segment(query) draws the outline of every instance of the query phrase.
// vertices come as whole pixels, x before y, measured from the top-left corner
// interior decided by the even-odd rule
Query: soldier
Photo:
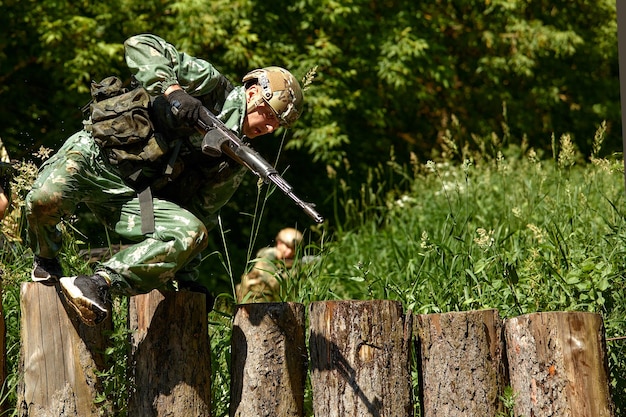
[[[280,284],[279,280],[285,280],[289,278],[289,272],[294,264],[294,258],[298,251],[298,245],[301,243],[303,236],[301,232],[293,228],[285,228],[280,230],[275,239],[275,246],[261,249],[257,254],[255,262],[251,271],[243,276],[241,282],[237,287],[237,299],[239,303],[244,302],[264,302],[280,301]]]
[[[11,178],[9,170],[11,164],[4,162],[0,162],[0,220],[4,218],[10,203],[9,197],[10,193],[9,188]]]
[[[5,194],[5,190],[1,185],[0,188],[0,220],[4,218],[6,211],[7,210],[9,205],[9,201],[6,192]]]
[[[202,137],[194,127],[203,106],[211,111],[242,139],[252,139],[272,132],[280,126],[290,126],[300,115],[303,103],[302,89],[290,71],[277,67],[255,69],[243,77],[243,85],[235,87],[208,62],[181,52],[161,38],[150,34],[132,36],[125,43],[125,60],[136,80],[151,96],[149,114],[154,126],[154,138],[162,154],[138,165],[132,159],[126,160],[124,152],[98,146],[94,139],[97,129],[89,126],[70,137],[55,155],[43,164],[39,175],[27,197],[26,207],[31,245],[35,255],[32,276],[33,281],[48,283],[58,282],[68,301],[87,325],[96,325],[108,316],[106,301],[110,294],[133,295],[167,287],[174,280],[182,288],[195,286],[201,251],[207,246],[207,233],[215,225],[218,211],[231,198],[247,170],[226,156],[209,156],[201,152]],[[61,247],[61,235],[57,225],[61,219],[70,216],[82,201],[105,225],[133,244],[123,249],[95,267],[93,275],[64,276],[57,256]]]
[[[12,165],[7,151],[1,139],[0,140],[0,220],[3,219],[10,205],[10,183],[13,177],[15,171]]]

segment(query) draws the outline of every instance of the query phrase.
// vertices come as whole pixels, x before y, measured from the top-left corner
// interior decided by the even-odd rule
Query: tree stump
[[[502,409],[499,398],[506,383],[506,369],[504,358],[503,324],[496,309],[483,311],[457,312],[438,314],[418,315],[415,321],[415,332],[418,336],[420,386],[422,417],[438,416],[454,417],[477,416],[485,417],[496,416]]]
[[[611,417],[614,412],[609,390],[608,371],[603,321],[599,314],[580,312],[553,312],[549,313],[534,313],[506,320],[505,329],[511,386],[516,396],[514,409],[515,415],[542,417]]]
[[[231,398],[230,417],[304,417],[304,391],[307,368],[307,355],[305,339],[305,322],[304,305],[297,303],[256,303],[238,305],[235,314],[231,343],[232,348]]]
[[[356,416],[393,417],[409,417],[413,415],[410,363],[411,316],[405,317],[400,302],[384,300],[368,301],[337,301],[315,302],[310,304],[310,334],[311,378],[314,412],[316,416],[331,417]]]
[[[21,308],[21,337],[22,341],[20,365],[23,373],[18,389],[18,412],[20,417],[73,417],[77,416],[90,417],[114,415],[106,401],[96,404],[96,398],[101,390],[100,382],[95,372],[104,369],[104,358],[102,354],[105,350],[108,340],[104,337],[103,331],[112,329],[110,317],[98,326],[85,326],[67,304],[58,286],[48,286],[38,283],[31,282],[21,284],[20,300]]]
[[[185,291],[178,292],[154,290],[147,294],[129,297],[129,325],[131,350],[129,368],[129,378],[130,390],[128,409],[128,416],[155,417],[201,417],[210,416],[211,396],[211,360],[206,308],[204,294]]]

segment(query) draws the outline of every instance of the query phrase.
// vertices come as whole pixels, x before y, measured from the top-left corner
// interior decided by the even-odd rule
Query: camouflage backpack
[[[94,140],[101,148],[111,164],[117,166],[127,184],[137,190],[141,209],[142,232],[146,234],[154,232],[154,218],[151,187],[155,168],[164,175],[170,175],[172,170],[170,165],[172,161],[167,161],[166,168],[159,167],[165,163],[159,160],[170,150],[168,144],[160,134],[156,133],[150,117],[151,100],[146,90],[140,87],[129,89],[124,88],[119,78],[110,76],[97,83],[92,81],[91,88],[92,99],[84,111],[89,110],[90,118],[85,122],[85,130],[90,131]],[[175,149],[172,159],[176,158],[180,145],[180,140]]]
[[[121,80],[114,76],[103,79],[100,83],[92,82],[91,87],[92,100],[89,105],[90,117],[85,123],[85,129],[91,132],[95,141],[104,151],[110,162],[114,165],[118,165],[124,176],[129,177],[134,173],[130,166],[138,167],[143,162],[154,162],[164,155],[168,150],[168,146],[164,139],[159,134],[155,134],[154,127],[149,115],[150,97],[144,88],[138,87],[129,90],[123,87]]]

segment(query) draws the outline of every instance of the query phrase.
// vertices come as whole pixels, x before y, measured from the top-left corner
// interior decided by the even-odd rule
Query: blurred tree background
[[[329,219],[329,230],[342,223],[335,205],[337,188],[358,190],[369,168],[392,158],[403,164],[413,155],[423,161],[438,156],[454,145],[460,149],[489,148],[490,144],[523,143],[550,153],[552,137],[568,133],[583,155],[590,155],[595,130],[605,120],[608,125],[605,152],[622,152],[615,1],[604,0],[452,0],[415,1],[411,0],[192,0],[176,2],[162,0],[93,2],[82,0],[0,0],[0,136],[14,159],[29,158],[41,146],[57,149],[68,136],[81,128],[81,107],[89,101],[89,82],[114,74],[128,80],[129,73],[124,64],[122,42],[129,36],[146,31],[157,34],[188,53],[206,58],[235,83],[251,68],[273,65],[288,67],[299,79],[315,68],[317,74],[306,94],[306,112],[294,128],[254,142],[252,146],[278,167],[299,197],[317,203],[319,211]],[[270,244],[277,230],[286,225],[309,229],[312,222],[286,198],[276,193],[269,198],[260,225],[252,222],[257,196],[256,179],[250,174],[233,200],[223,211],[224,234],[236,265],[246,261],[246,251]],[[90,237],[102,234],[83,209],[80,218]],[[222,250],[221,233],[212,233],[211,249]],[[215,256],[207,262],[217,279],[222,272]],[[104,237],[91,246],[106,244]]]

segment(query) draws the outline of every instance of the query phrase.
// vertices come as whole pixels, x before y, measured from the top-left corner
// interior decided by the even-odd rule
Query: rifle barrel
[[[278,173],[274,167],[270,164],[257,152],[244,143],[213,114],[204,107],[201,116],[197,123],[198,128],[206,134],[211,128],[215,128],[230,140],[222,143],[221,147],[222,151],[237,162],[245,166],[254,173],[266,183],[272,182],[275,185],[308,215],[312,219],[317,223],[323,223],[324,219],[314,208],[314,204],[303,201],[292,192],[292,188]],[[173,108],[173,111],[178,110]]]

